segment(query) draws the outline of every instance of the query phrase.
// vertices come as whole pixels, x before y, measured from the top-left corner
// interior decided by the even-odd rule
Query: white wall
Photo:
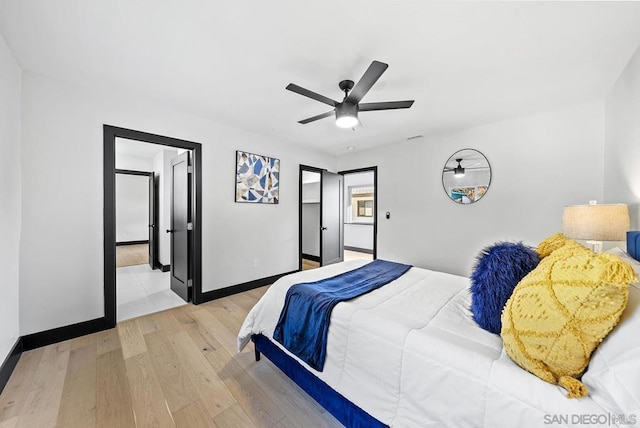
[[[320,187],[320,173],[308,171],[303,171],[302,208],[302,253],[308,255],[320,257]],[[312,180],[317,180],[319,181],[305,182],[307,179]]]
[[[603,200],[603,102],[594,102],[560,110],[477,127],[444,135],[405,142],[350,154],[338,159],[339,171],[378,165],[378,257],[406,262],[419,266],[468,276],[480,249],[498,240],[521,240],[533,246],[547,236],[560,230],[563,205],[585,203],[591,199]],[[451,201],[444,192],[441,175],[445,163],[454,152],[465,148],[476,148],[487,157],[492,169],[491,187],[479,202],[464,206]],[[388,221],[383,214],[390,210],[391,217]]]
[[[203,292],[298,269],[298,172],[300,163],[335,170],[336,162],[332,156],[307,150],[296,145],[286,144],[204,119],[184,114],[111,91],[79,87],[30,73],[23,73],[22,121],[23,143],[23,228],[20,253],[20,334],[27,334],[96,318],[103,316],[103,192],[102,173],[103,123],[203,143]],[[281,162],[280,204],[269,205],[234,202],[235,153],[239,149],[279,158]],[[258,267],[252,268],[254,258],[258,260]]]
[[[344,223],[344,246],[360,249],[369,250],[373,251],[373,224],[370,224]]]
[[[627,66],[615,84],[605,103],[605,153],[604,176],[604,197],[606,203],[629,203],[631,226],[631,230],[640,230],[640,47],[629,62]]]
[[[303,254],[320,257],[320,203],[303,203],[302,208],[302,250]]]
[[[116,152],[116,161],[115,165],[116,169],[132,170],[133,171],[149,172],[153,171],[153,159],[149,157],[131,155]],[[127,144],[126,141],[128,140],[120,139],[119,144]]]
[[[20,127],[21,95],[21,70],[0,33],[0,226],[0,270],[2,277],[0,284],[0,365],[4,361],[19,337],[19,249],[21,225],[21,169],[20,165],[21,155],[20,143],[21,135]]]
[[[149,240],[149,177],[147,176],[124,174],[117,173],[116,176],[116,242],[124,242]]]

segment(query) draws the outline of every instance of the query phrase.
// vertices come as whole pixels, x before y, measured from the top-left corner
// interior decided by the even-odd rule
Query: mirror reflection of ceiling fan
[[[487,169],[487,167],[473,167],[481,164],[481,162],[477,162],[467,165],[464,168],[461,164],[463,160],[462,158],[456,158],[457,166],[453,167],[446,167],[442,172],[453,172],[455,176],[459,177],[460,176],[464,176],[466,170],[476,170]]]
[[[300,124],[305,124],[334,115],[335,114],[337,126],[343,128],[352,128],[359,124],[358,113],[362,111],[368,111],[410,108],[415,100],[399,101],[364,103],[359,103],[388,67],[388,64],[377,61],[373,61],[356,85],[352,80],[344,80],[339,83],[340,88],[345,94],[342,103],[291,83],[286,88],[286,89],[297,93],[328,105],[334,108],[333,110],[305,119],[299,121]]]

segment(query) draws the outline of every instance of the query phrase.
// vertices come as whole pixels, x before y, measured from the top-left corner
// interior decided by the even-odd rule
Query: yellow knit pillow
[[[545,381],[563,386],[569,393],[570,399],[587,395],[587,388],[578,379],[587,367],[591,353],[618,322],[628,298],[628,284],[636,280],[631,266],[617,257],[609,254],[596,254],[574,241],[568,240],[564,244],[546,256],[533,271],[520,281],[503,309],[501,334],[506,352],[517,364]]]
[[[560,248],[569,242],[576,242],[566,237],[566,236],[561,233],[557,233],[550,236],[541,242],[540,242],[536,250],[541,260],[549,255],[554,251]]]

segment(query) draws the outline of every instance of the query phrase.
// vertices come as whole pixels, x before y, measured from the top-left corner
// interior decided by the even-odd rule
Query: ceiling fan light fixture
[[[335,109],[336,121],[336,125],[341,128],[352,128],[359,124],[358,115],[358,108],[357,104],[353,104],[344,102],[337,105]]]
[[[465,175],[465,168],[462,167],[461,164],[462,159],[456,159],[456,160],[458,163],[458,165],[453,169],[455,178],[456,177],[461,177]]]

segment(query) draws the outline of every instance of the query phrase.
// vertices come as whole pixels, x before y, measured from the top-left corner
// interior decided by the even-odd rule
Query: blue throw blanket
[[[331,312],[336,304],[359,296],[381,287],[396,279],[408,271],[412,266],[381,260],[376,260],[359,268],[319,281],[294,285],[288,290],[283,308],[273,336],[280,343],[310,366],[319,371],[323,370],[326,353],[326,342]]]

